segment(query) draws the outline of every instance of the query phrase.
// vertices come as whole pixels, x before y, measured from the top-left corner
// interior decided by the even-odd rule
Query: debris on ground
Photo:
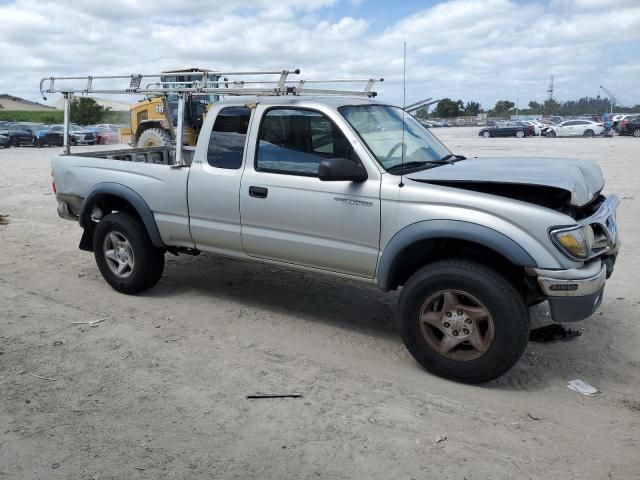
[[[527,414],[530,419],[534,421],[538,421],[542,419],[542,417],[536,416],[528,412]]]
[[[104,321],[108,319],[110,317],[105,317],[100,319],[92,321],[81,321],[71,322],[74,324],[83,325],[87,325],[90,327],[97,327],[99,323]]]
[[[283,394],[278,393],[274,394],[268,394],[256,393],[258,394],[248,395],[245,397],[248,399],[255,399],[278,398],[302,398],[302,394],[297,393]]]
[[[558,340],[569,340],[582,335],[582,330],[575,330],[563,327],[561,324],[554,324],[556,323],[548,325],[530,330],[529,341],[536,342],[542,342],[546,343]]]
[[[446,441],[447,440],[447,436],[445,435],[440,435],[436,440],[434,445],[437,445],[442,443]]]
[[[579,379],[568,381],[567,388],[574,391],[586,396],[591,396],[599,392],[596,388]]]
[[[57,380],[55,378],[42,376],[36,374],[30,373],[29,374],[30,376],[41,379],[46,380],[53,381]]]

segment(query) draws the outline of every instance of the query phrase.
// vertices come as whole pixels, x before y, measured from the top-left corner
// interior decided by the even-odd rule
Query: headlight
[[[573,258],[582,260],[588,258],[591,252],[594,240],[594,232],[590,225],[579,227],[573,227],[556,229],[551,231],[550,235],[553,241],[560,249],[564,253]]]

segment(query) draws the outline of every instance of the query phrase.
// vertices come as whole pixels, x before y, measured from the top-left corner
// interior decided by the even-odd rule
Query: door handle
[[[260,198],[266,198],[268,194],[268,189],[264,187],[250,186],[249,189],[249,195],[253,197]]]

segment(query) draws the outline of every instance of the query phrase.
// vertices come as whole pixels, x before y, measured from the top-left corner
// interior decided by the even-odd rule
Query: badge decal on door
[[[334,197],[334,200],[345,203],[350,205],[359,206],[365,206],[369,207],[374,206],[372,202],[356,200],[352,199],[336,197]]]

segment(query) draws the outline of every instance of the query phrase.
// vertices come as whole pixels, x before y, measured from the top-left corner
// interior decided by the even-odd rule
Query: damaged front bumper
[[[552,319],[556,322],[569,322],[582,320],[592,315],[602,302],[606,279],[611,276],[620,246],[616,217],[616,209],[620,202],[616,195],[610,195],[602,203],[594,214],[577,222],[577,225],[588,225],[593,229],[595,236],[590,258],[579,268],[556,270],[533,268],[528,271],[529,275],[535,277],[543,295],[549,302]]]
[[[592,315],[600,305],[602,301],[606,279],[611,275],[615,261],[615,256],[611,256],[593,261],[578,269],[558,270],[532,269],[532,273],[536,274],[538,283],[549,304],[552,318],[556,322],[570,322],[582,320]]]

